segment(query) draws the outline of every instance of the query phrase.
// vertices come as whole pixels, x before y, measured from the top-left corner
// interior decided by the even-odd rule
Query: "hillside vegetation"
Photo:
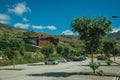
[[[6,39],[13,38],[18,38],[22,39],[28,37],[34,37],[42,35],[45,37],[51,36],[59,38],[60,42],[59,41],[59,45],[67,46],[71,49],[76,50],[80,50],[84,47],[84,43],[83,42],[79,40],[77,36],[67,35],[58,35],[56,36],[41,32],[37,33],[39,32],[30,31],[22,29],[17,28],[10,26],[0,23],[0,31],[2,32],[3,38],[3,39],[8,38]],[[114,38],[118,40],[120,40],[120,31],[116,33],[112,33],[108,35],[110,39],[111,38]]]
[[[13,37],[20,38],[27,37],[32,36],[30,37],[35,36],[40,36],[38,35],[44,34],[45,36],[49,36],[49,34],[43,33],[42,32],[38,33],[34,32],[35,31],[30,31],[22,29],[16,28],[12,26],[10,26],[0,23],[0,30],[4,35],[4,37]]]
[[[51,36],[59,38],[60,41],[59,44],[65,46],[69,46],[69,48],[73,49],[77,49],[75,50],[79,49],[80,50],[83,45],[84,47],[84,45],[80,40],[79,42],[78,37],[74,36],[70,36],[62,35],[58,36],[50,35],[46,33],[41,32],[37,33],[39,32],[30,31],[26,30],[13,27],[3,24],[0,23],[0,30],[3,34],[3,40],[5,38],[9,39],[10,38],[22,38],[20,39],[28,37],[34,37],[43,35],[45,37]]]
[[[120,31],[117,32],[109,34],[109,38],[114,38],[120,41]]]
[[[79,40],[77,36],[67,35],[58,35],[56,36],[41,32],[37,33],[39,32],[30,31],[22,29],[17,28],[10,26],[0,23],[0,32],[2,32],[3,39],[16,38],[20,38],[21,39],[29,37],[34,37],[38,36],[43,35],[44,37],[51,36],[59,38],[60,42],[59,41],[59,45],[67,46],[71,49],[77,50],[81,50],[84,46],[84,43],[83,42]],[[112,33],[108,35],[109,37],[110,38],[114,38],[118,40],[120,40],[120,31],[116,33]]]
[[[55,59],[61,57],[65,57],[74,56],[78,55],[78,52],[82,50],[83,52],[84,44],[82,41],[78,40],[78,37],[76,36],[56,35],[58,36],[52,35],[50,35],[46,33],[41,32],[37,33],[39,32],[30,31],[22,29],[17,28],[3,24],[0,23],[0,57],[4,58],[0,61],[0,65],[9,65],[13,64],[28,63],[43,61],[45,59],[50,58]],[[59,38],[59,42],[57,47],[53,46],[54,45],[49,45],[42,48],[43,49],[38,49],[35,47],[31,45],[24,42],[24,38],[33,37],[41,36],[42,34],[44,37],[48,37],[51,36],[57,38]],[[55,52],[59,53],[56,55],[54,55]]]

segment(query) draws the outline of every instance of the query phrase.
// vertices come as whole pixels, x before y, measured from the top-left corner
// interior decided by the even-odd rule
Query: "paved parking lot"
[[[74,75],[70,73],[74,72],[78,72],[83,71],[83,72],[85,71],[92,72],[92,70],[88,67],[90,66],[85,66],[89,64],[90,60],[86,60],[86,61],[77,62],[73,62],[61,63],[57,65],[43,65],[45,64],[41,62],[41,63],[30,64],[18,65],[15,67],[23,70],[2,70],[6,68],[11,68],[14,66],[10,66],[0,67],[0,80],[111,80],[114,78],[112,77],[100,76],[84,75]],[[120,70],[120,66],[116,65],[112,66],[108,66],[110,67],[105,66],[101,66],[100,69],[101,69],[105,72],[108,72],[117,73],[118,70]]]

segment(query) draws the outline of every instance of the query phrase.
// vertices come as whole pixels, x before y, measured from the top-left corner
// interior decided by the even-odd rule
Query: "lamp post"
[[[120,16],[112,16],[112,18],[120,18]]]
[[[114,16],[116,15],[112,16],[112,18],[120,18],[120,16]],[[116,53],[116,49],[114,49],[113,51],[114,55]],[[115,60],[115,55],[114,57],[114,62]]]

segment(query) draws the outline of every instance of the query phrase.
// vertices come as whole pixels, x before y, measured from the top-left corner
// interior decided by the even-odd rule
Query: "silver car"
[[[62,58],[57,61],[60,62],[66,63],[68,61],[64,58]]]
[[[44,62],[46,63],[44,64],[56,64],[60,63],[56,60],[48,60]]]

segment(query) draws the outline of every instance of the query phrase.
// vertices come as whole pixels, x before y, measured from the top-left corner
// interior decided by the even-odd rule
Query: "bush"
[[[35,58],[37,62],[42,61],[44,61],[45,57],[44,53],[43,55],[39,50],[35,50],[37,51],[34,53],[34,58]]]
[[[97,60],[105,60],[109,58],[110,57],[104,56],[99,56],[98,55]]]
[[[25,44],[25,50],[29,52],[35,52],[36,50],[36,48],[35,47],[30,45],[31,44]]]
[[[0,66],[7,66],[12,64],[12,62],[10,61],[0,61]]]
[[[98,69],[100,65],[100,63],[94,62],[90,62],[89,66],[90,66],[91,69],[92,67],[93,73],[96,73],[96,69]]]
[[[98,72],[97,70],[97,74],[101,76],[103,75],[103,70],[99,70]]]
[[[9,46],[9,42],[7,41],[5,41],[1,40],[0,43],[0,51],[2,51],[8,47]]]
[[[51,54],[48,59],[51,60],[56,60],[60,59],[60,58],[59,54]]]
[[[110,66],[112,63],[112,61],[108,59],[108,60],[105,61],[108,66]]]
[[[53,45],[47,45],[49,46],[45,46],[41,48],[41,52],[45,55],[45,58],[48,58],[53,52],[54,54],[54,49]]]

